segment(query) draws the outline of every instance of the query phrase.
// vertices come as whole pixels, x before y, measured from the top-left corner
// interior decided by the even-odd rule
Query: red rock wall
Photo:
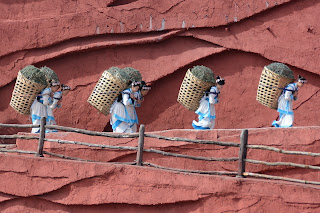
[[[89,163],[43,158],[13,156],[0,154],[0,176],[1,180],[0,189],[0,212],[12,212],[124,212],[238,212],[319,212],[320,207],[319,198],[320,187],[310,186],[285,182],[248,179],[240,179],[232,177],[209,175],[185,174],[142,167],[98,163]]]
[[[112,66],[124,67],[131,66],[140,70],[145,80],[152,83],[152,89],[138,113],[140,122],[146,124],[147,131],[170,129],[190,129],[192,120],[196,117],[194,113],[185,109],[176,101],[180,85],[187,69],[195,65],[204,65],[212,68],[215,74],[222,75],[226,80],[226,85],[222,92],[221,101],[216,107],[217,113],[216,128],[268,127],[278,115],[276,111],[263,106],[255,101],[257,85],[263,66],[275,61],[288,64],[296,75],[301,74],[309,80],[307,85],[299,92],[300,96],[294,105],[295,113],[295,126],[311,126],[320,124],[317,113],[320,104],[319,99],[320,74],[319,67],[319,23],[317,19],[320,6],[319,0],[306,0],[302,1],[292,0],[247,1],[243,0],[231,1],[205,1],[185,0],[163,1],[130,0],[124,1],[117,0],[101,1],[60,1],[56,0],[28,1],[11,0],[0,2],[0,72],[2,77],[0,81],[0,123],[30,123],[28,116],[16,113],[9,105],[11,94],[18,71],[26,65],[49,66],[57,72],[62,82],[72,86],[73,90],[63,102],[63,107],[55,112],[58,124],[62,125],[101,131],[111,131],[108,116],[104,116],[87,103],[87,99],[103,71]],[[10,134],[18,130],[8,129],[1,129],[1,133]]]
[[[196,114],[185,109],[176,101],[180,85],[187,69],[195,65],[204,65],[212,68],[215,74],[224,76],[227,84],[223,89],[220,103],[216,107],[217,114],[216,129],[230,128],[268,127],[278,115],[276,111],[265,107],[255,101],[257,85],[263,66],[275,61],[287,63],[296,75],[300,74],[308,78],[308,84],[299,92],[300,98],[294,103],[295,115],[295,126],[318,126],[320,122],[319,118],[320,54],[318,14],[320,10],[320,2],[316,0],[278,0],[258,1],[236,0],[174,0],[168,1],[148,0],[79,0],[75,1],[47,0],[1,0],[0,5],[0,123],[30,123],[28,116],[18,114],[8,105],[18,71],[26,65],[49,66],[57,72],[62,82],[72,86],[73,90],[63,101],[63,107],[55,112],[57,124],[100,131],[111,131],[108,116],[104,116],[87,103],[87,99],[103,71],[112,66],[124,67],[129,66],[139,69],[146,81],[152,83],[152,89],[138,112],[140,123],[146,124],[146,131],[157,131],[171,129],[189,129]],[[273,181],[199,175],[189,175],[131,166],[113,165],[98,163],[83,163],[52,159],[0,154],[0,212],[105,212],[105,210],[125,212],[191,212],[261,212],[268,209],[280,212],[319,212],[319,187]],[[249,143],[273,145],[282,148],[317,152],[319,139],[317,127],[287,130],[277,129],[270,133],[261,128],[250,134]],[[46,145],[47,150],[93,160],[110,161],[132,161],[136,157],[134,152],[107,152],[77,147]],[[225,149],[218,147],[179,145],[146,140],[146,146],[184,154],[223,157],[229,157],[238,151],[233,148]],[[161,165],[187,169],[220,170],[235,171],[236,163],[204,163],[145,154],[145,160]],[[319,173],[302,169],[266,167],[250,165],[248,171],[319,181]],[[176,130],[162,133],[171,136],[198,138],[213,138],[234,141],[239,139],[239,129],[228,132]],[[269,154],[253,150],[248,153],[249,158],[264,160],[272,159],[282,161],[319,165],[318,158],[296,158],[275,153]],[[73,134],[57,133],[55,137],[72,140],[82,140],[90,138]],[[35,149],[35,141],[17,141],[18,149]],[[0,134],[13,134],[19,130],[11,128],[1,128]],[[105,143],[105,139],[91,137],[94,143]],[[120,141],[121,144],[136,144],[135,140]],[[110,144],[120,142],[110,140]]]

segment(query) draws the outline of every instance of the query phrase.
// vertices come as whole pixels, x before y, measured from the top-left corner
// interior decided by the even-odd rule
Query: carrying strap
[[[280,88],[276,87],[263,84],[260,83],[260,85],[266,87],[275,89],[279,89],[284,91],[288,91],[292,92],[293,95],[297,90],[292,90],[284,88]]]

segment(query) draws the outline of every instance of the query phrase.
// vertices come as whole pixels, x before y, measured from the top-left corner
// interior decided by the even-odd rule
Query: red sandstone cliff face
[[[11,94],[18,71],[26,65],[49,66],[57,72],[62,82],[72,86],[73,90],[63,102],[63,107],[55,112],[57,123],[62,125],[101,131],[110,131],[109,118],[101,114],[87,103],[87,99],[103,71],[112,66],[124,67],[129,66],[139,69],[146,81],[152,83],[152,89],[138,113],[140,122],[146,125],[146,131],[157,131],[169,129],[190,129],[195,114],[182,107],[176,100],[180,85],[187,69],[195,65],[210,66],[216,75],[222,75],[227,83],[222,92],[221,101],[216,107],[217,115],[216,128],[231,128],[268,127],[278,115],[276,111],[265,107],[255,101],[257,85],[263,66],[277,60],[290,66],[296,75],[300,74],[308,78],[308,84],[301,90],[299,99],[294,103],[295,115],[295,126],[319,126],[320,49],[318,16],[320,9],[320,2],[316,0],[271,0],[265,1],[229,0],[173,0],[169,1],[145,0],[79,0],[75,1],[47,0],[36,1],[2,0],[0,4],[0,123],[30,123],[28,116],[16,113],[9,105]],[[107,209],[123,212],[234,212],[262,212],[265,208],[281,212],[319,212],[319,187],[282,182],[201,175],[189,175],[132,166],[86,163],[53,159],[0,154],[0,212],[40,212],[44,211],[61,212],[103,212]],[[307,129],[274,130],[273,134],[260,129],[250,135],[249,143],[264,144],[268,134],[270,145],[282,148],[317,152],[319,139],[318,129]],[[108,152],[76,147],[46,145],[47,150],[92,160],[111,161],[133,161],[134,152]],[[145,160],[165,166],[171,165],[178,168],[234,171],[237,166],[233,163],[204,163],[145,154]],[[193,155],[228,156],[237,152],[231,148],[227,149],[192,146],[184,144],[160,143],[150,140],[145,145],[165,150]],[[251,165],[248,171],[319,181],[319,174],[308,170],[287,168],[273,168]],[[199,131],[177,130],[163,134],[194,138],[218,138],[237,142],[239,131]],[[319,161],[314,158],[297,158],[254,151],[248,153],[249,158],[265,160],[269,157],[275,160],[319,165]],[[70,133],[57,133],[54,137],[72,140],[86,140],[90,138]],[[35,149],[34,141],[18,141],[18,149]],[[17,129],[3,128],[0,133],[9,134],[16,133]],[[124,140],[119,143],[136,145],[136,140]],[[95,143],[106,143],[100,138],[91,138]],[[110,140],[110,144],[120,142]]]
[[[222,92],[221,101],[216,107],[217,113],[216,128],[266,127],[278,116],[277,112],[259,104],[255,99],[258,82],[263,66],[275,61],[288,64],[296,75],[300,74],[308,78],[308,83],[300,92],[299,100],[294,104],[295,112],[295,126],[319,125],[318,111],[320,78],[319,63],[319,23],[317,19],[320,8],[320,2],[316,0],[241,1],[198,1],[192,0],[156,1],[137,0],[119,1],[44,1],[0,1],[0,45],[0,88],[0,123],[30,123],[28,116],[18,114],[9,106],[10,98],[19,69],[29,64],[40,66],[47,65],[57,72],[62,82],[72,86],[73,90],[63,102],[63,107],[55,112],[57,124],[101,131],[110,131],[109,117],[102,114],[85,102],[103,71],[112,66],[124,67],[131,66],[140,70],[145,80],[152,83],[152,89],[138,113],[140,122],[146,124],[146,130],[151,131],[177,128],[184,129],[192,128],[191,123],[196,115],[181,106],[176,100],[181,82],[187,69],[197,64],[211,67],[215,74],[224,76],[227,83]],[[15,133],[13,129],[4,129],[2,133]]]
[[[0,190],[1,212],[116,212],[237,212],[319,212],[319,187],[307,187],[300,184],[282,183],[271,181],[247,179],[239,179],[221,176],[182,174],[141,167],[119,165],[76,162],[63,160],[45,159],[30,157],[11,156],[5,157],[1,153],[0,160],[6,164],[1,164],[1,180]],[[20,186],[20,190],[16,191],[17,186]],[[16,182],[10,181],[14,177]]]

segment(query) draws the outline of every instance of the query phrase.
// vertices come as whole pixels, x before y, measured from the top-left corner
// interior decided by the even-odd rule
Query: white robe
[[[111,114],[110,123],[112,126],[113,132],[118,133],[133,133],[137,132],[138,117],[136,112],[135,107],[139,107],[141,105],[138,105],[136,100],[132,100],[130,97],[131,89],[127,89],[122,92],[122,98],[121,102],[117,102],[117,100],[111,107],[110,112]],[[133,93],[136,99],[141,99],[141,95],[140,91]]]
[[[293,96],[294,91],[295,92],[298,91],[297,83],[294,83],[287,85],[280,96],[278,100],[278,105],[279,119],[278,121],[274,120],[272,124],[273,126],[278,127],[291,127],[293,124],[294,119],[294,115],[292,105],[293,105],[292,101],[298,99]]]
[[[198,116],[198,122],[194,120],[193,121],[192,126],[196,129],[213,129],[215,125],[215,119],[216,117],[214,104],[218,104],[218,95],[220,92],[218,88],[216,87],[211,87],[210,92],[212,92],[213,93],[205,94],[200,101],[200,103],[199,108],[194,112],[199,115]],[[215,93],[217,94],[212,94]]]
[[[39,97],[39,100],[36,98],[31,106],[30,112],[31,116],[32,122],[34,125],[40,125],[40,121],[41,117],[46,117],[47,119],[47,105],[50,103],[51,99],[51,92],[52,94],[51,88],[48,88],[44,89],[38,97]],[[39,133],[40,129],[41,128],[32,128],[32,133]],[[45,121],[48,122],[48,121],[49,120]]]

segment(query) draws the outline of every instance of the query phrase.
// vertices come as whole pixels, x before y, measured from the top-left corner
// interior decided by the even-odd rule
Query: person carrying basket
[[[219,98],[220,90],[223,86],[225,84],[225,80],[219,76],[218,75],[216,80],[217,86],[210,87],[210,90],[205,92],[205,94],[200,101],[200,103],[199,108],[194,112],[199,115],[198,116],[199,121],[198,122],[194,120],[193,119],[192,125],[194,129],[200,129],[198,130],[209,129],[213,129],[215,125],[215,117],[216,119],[215,109],[214,105],[218,103],[219,102]]]
[[[304,85],[307,81],[305,78],[299,75],[296,83],[292,83],[287,85],[283,90],[278,100],[278,107],[277,111],[279,112],[279,119],[278,121],[274,120],[272,124],[272,126],[277,127],[292,127],[294,119],[294,115],[292,106],[293,102],[293,101],[297,100],[298,96],[298,92],[299,88],[304,86]]]

